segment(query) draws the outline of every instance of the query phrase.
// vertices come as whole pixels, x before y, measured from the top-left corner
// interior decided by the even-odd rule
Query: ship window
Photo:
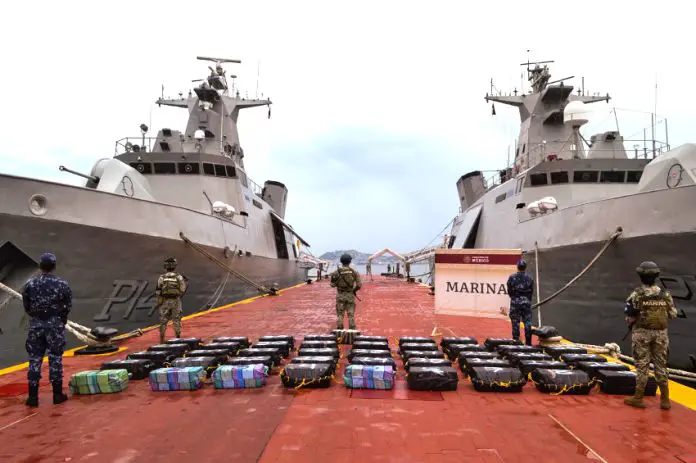
[[[629,183],[638,183],[640,180],[642,173],[642,171],[628,171],[627,174],[627,180],[625,180]]]
[[[515,193],[516,195],[520,193],[523,187],[525,176],[520,176],[522,177],[518,178],[516,187],[516,191]]]
[[[497,203],[501,202],[506,199],[506,193],[503,193],[495,198],[495,203]]]
[[[129,164],[131,165],[130,166],[138,171],[139,173],[144,174],[151,174],[152,172],[152,166],[150,163],[146,163],[134,162]]]
[[[214,165],[215,171],[215,175],[218,176],[222,176],[222,177],[226,176],[226,170],[224,165],[216,164]]]
[[[236,171],[234,166],[231,166],[227,165],[226,168],[227,176],[234,178],[236,177]]]
[[[242,171],[240,171],[239,174],[240,179],[243,186],[248,188],[248,185],[246,173]]]
[[[547,185],[548,183],[547,173],[537,173],[535,174],[531,174],[530,176],[530,180],[531,186],[536,186]]]
[[[568,183],[569,181],[568,171],[561,171],[559,172],[553,172],[550,174],[551,178],[551,184],[557,184]]]
[[[200,174],[200,164],[198,163],[185,163],[181,162],[183,163],[178,163],[178,170],[179,174],[193,174],[195,175]]]
[[[623,183],[625,176],[625,171],[602,171],[600,174],[600,182],[609,183]]]
[[[211,163],[203,163],[203,171],[205,175],[215,175],[215,169],[213,164]]]
[[[260,202],[255,199],[252,199],[252,203],[258,208],[261,209],[263,208]]]
[[[524,154],[526,149],[526,144],[523,144],[522,150],[522,154]]]
[[[155,174],[176,174],[176,168],[175,163],[154,162],[154,170]]]
[[[519,152],[519,145],[516,149],[515,155],[516,159],[518,157],[520,153]]]
[[[573,182],[580,183],[595,183],[598,181],[599,173],[598,171],[574,171]]]

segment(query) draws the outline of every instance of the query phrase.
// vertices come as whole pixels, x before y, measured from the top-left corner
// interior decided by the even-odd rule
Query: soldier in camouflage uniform
[[[355,294],[361,287],[361,281],[358,272],[349,266],[353,258],[348,254],[343,254],[340,259],[342,266],[332,273],[330,278],[331,286],[337,288],[336,304],[337,320],[337,329],[341,330],[344,329],[344,314],[347,313],[349,321],[349,328],[353,330],[356,329],[354,316],[355,308]]]
[[[406,261],[404,265],[405,268],[406,278],[408,281],[411,277],[410,273],[411,267],[411,266],[410,262]]]
[[[668,320],[676,318],[677,314],[672,297],[668,291],[654,284],[661,270],[654,262],[645,261],[636,269],[642,284],[632,292],[626,301],[624,312],[627,322],[632,328],[632,349],[635,362],[637,376],[635,393],[633,397],[625,399],[626,404],[634,407],[645,408],[645,404],[643,400],[644,392],[648,379],[650,361],[654,364],[655,378],[659,386],[661,398],[659,406],[663,409],[670,409],[667,368],[669,342],[668,333]]]
[[[160,342],[164,343],[167,326],[169,321],[173,321],[172,322],[176,338],[181,338],[181,328],[182,306],[181,298],[187,290],[187,284],[185,278],[180,274],[176,272],[177,262],[174,257],[168,257],[165,261],[165,267],[166,273],[159,277],[156,286],[156,294],[160,317]]]
[[[372,265],[370,260],[369,259],[366,265],[366,276],[368,276],[370,277],[370,281],[373,281],[372,269]]]
[[[510,309],[509,316],[511,320],[512,328],[512,338],[519,340],[520,334],[520,321],[524,322],[525,342],[528,346],[532,344],[532,334],[531,330],[532,318],[531,302],[534,289],[534,281],[526,272],[527,262],[520,259],[517,263],[517,272],[509,276],[507,283],[507,291],[510,298]]]
[[[29,395],[25,405],[32,407],[39,407],[38,394],[39,384],[41,377],[41,367],[44,355],[48,350],[49,376],[53,391],[53,404],[60,404],[69,399],[62,390],[63,380],[62,358],[66,342],[65,331],[68,315],[72,307],[72,293],[69,284],[52,273],[56,266],[56,258],[54,254],[47,253],[40,255],[39,266],[41,274],[29,280],[25,286],[22,296],[24,309],[27,314],[31,318],[26,343],[26,349],[29,357],[28,378]]]

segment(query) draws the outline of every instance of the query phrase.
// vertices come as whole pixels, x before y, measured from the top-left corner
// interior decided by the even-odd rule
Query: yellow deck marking
[[[182,320],[187,320],[202,316],[214,312],[216,312],[233,307],[238,305],[247,304],[261,298],[268,297],[274,297],[276,296],[261,295],[255,296],[232,303],[219,307],[210,309],[206,311],[196,313],[182,317]],[[23,363],[0,369],[0,376],[22,370],[28,367],[28,362]],[[69,350],[64,353],[63,357],[75,357],[74,352],[87,346],[86,345],[82,345]],[[84,356],[87,357],[97,357],[114,355],[127,349],[127,347],[119,347],[118,351],[104,354]],[[306,285],[304,282],[287,288],[280,289],[277,293],[281,294],[289,290]],[[159,324],[140,329],[144,333],[150,331],[159,327]],[[47,357],[44,357],[43,362],[47,361]]]

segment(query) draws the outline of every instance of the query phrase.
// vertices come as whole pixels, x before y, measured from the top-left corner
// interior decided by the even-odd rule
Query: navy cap
[[[526,268],[527,266],[527,264],[525,260],[521,259],[517,262],[517,267],[522,268]]]
[[[54,254],[50,253],[44,253],[40,256],[40,260],[39,258],[41,264],[56,264],[56,257]]]

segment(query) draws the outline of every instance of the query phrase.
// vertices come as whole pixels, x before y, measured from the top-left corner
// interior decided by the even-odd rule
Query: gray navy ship
[[[154,139],[146,136],[149,127],[141,125],[141,136],[117,140],[115,156],[97,160],[89,174],[78,173],[60,165],[61,170],[85,178],[83,187],[2,174],[0,178],[0,282],[19,291],[37,268],[38,255],[49,250],[58,257],[57,274],[69,282],[73,291],[72,321],[87,327],[116,328],[122,333],[158,323],[154,287],[166,256],[175,256],[179,262],[178,271],[189,279],[183,302],[184,312],[190,314],[306,281],[310,264],[300,256],[300,247],[309,245],[285,220],[288,189],[278,181],[266,181],[262,187],[248,178],[244,166],[244,151],[239,142],[237,120],[241,109],[267,106],[270,114],[271,99],[246,99],[228,85],[228,77],[221,64],[242,61],[202,57],[197,59],[216,63],[196,89],[177,99],[158,98],[157,104],[189,110],[188,123],[183,131],[163,127]],[[27,360],[24,344],[27,332],[21,328],[22,306],[7,293],[0,290],[0,368]],[[68,348],[84,344],[68,333]]]
[[[671,292],[680,315],[670,323],[670,365],[677,368],[696,370],[696,204],[696,144],[689,143],[670,149],[665,125],[665,142],[650,141],[627,152],[622,135],[617,130],[594,134],[586,141],[579,129],[590,120],[592,103],[609,102],[609,95],[589,94],[566,83],[569,78],[551,81],[547,61],[526,63],[531,88],[526,94],[486,95],[485,101],[516,107],[519,111],[521,123],[513,164],[487,180],[480,170],[465,174],[456,182],[461,206],[444,246],[450,248],[495,248],[522,249],[531,275],[535,277],[535,250],[538,258],[541,299],[549,297],[575,278],[595,257],[619,227],[621,232],[583,276],[552,300],[541,307],[541,321],[558,329],[560,334],[576,342],[600,345],[617,342],[624,353],[631,354],[630,337],[622,341],[627,328],[624,320],[623,309],[626,298],[639,283],[635,268],[644,260],[654,260],[662,270],[658,283]],[[535,324],[540,322],[534,310]]]

